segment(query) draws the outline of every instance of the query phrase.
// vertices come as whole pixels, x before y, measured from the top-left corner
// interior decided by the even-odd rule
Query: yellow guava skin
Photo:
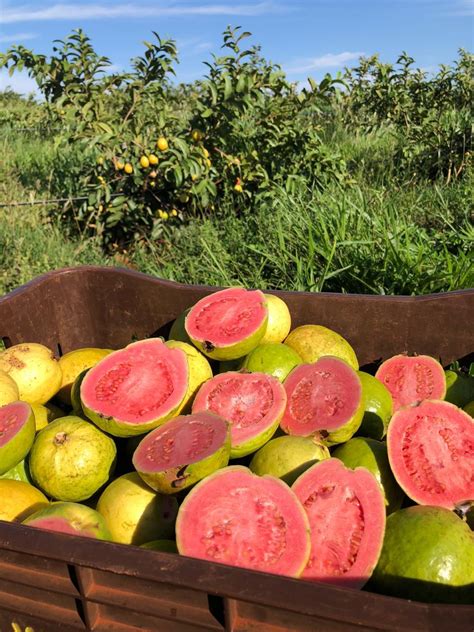
[[[19,400],[19,392],[18,387],[16,383],[12,377],[4,371],[0,370],[0,406],[2,406]]]
[[[61,387],[56,396],[61,403],[71,407],[71,389],[74,381],[81,372],[93,366],[102,359],[114,351],[110,349],[94,348],[81,348],[69,352],[59,358],[59,362],[62,372],[62,378]]]
[[[48,423],[61,416],[64,416],[64,412],[52,406],[51,407],[41,404],[30,404],[34,414],[36,427],[36,432],[38,432],[42,429],[48,425]]]
[[[16,383],[18,387],[20,400],[31,404],[35,403],[44,404],[56,394],[61,386],[62,376],[61,368],[52,351],[47,347],[38,343],[22,343],[13,346],[0,353],[0,370],[6,372]]]
[[[182,341],[176,340],[170,340],[165,343],[169,348],[178,348],[185,352],[188,361],[189,375],[188,388],[186,394],[175,415],[189,412],[191,409],[192,402],[197,392],[202,384],[213,377],[212,369],[207,358],[192,345]]]
[[[286,303],[279,297],[274,294],[264,294],[266,300],[268,312],[268,318],[267,327],[264,335],[259,344],[272,343],[282,343],[288,335],[291,329],[291,316],[290,311]]]
[[[11,521],[21,521],[26,518],[31,514],[47,506],[49,502],[46,496],[37,488],[25,482],[16,480],[6,479],[0,479],[0,497],[2,501],[0,505],[0,520]]]
[[[328,328],[321,325],[314,325],[310,324],[300,326],[292,330],[283,342],[295,350],[302,359],[304,363],[313,363],[323,356],[335,356],[344,360],[355,370],[359,370],[359,365],[355,351],[346,339],[336,332]]]

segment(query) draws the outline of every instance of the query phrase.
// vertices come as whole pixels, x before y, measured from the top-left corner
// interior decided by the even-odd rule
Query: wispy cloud
[[[205,51],[210,50],[213,46],[212,42],[204,41],[198,37],[192,37],[194,38],[178,39],[177,42],[177,47],[179,52],[184,52],[187,56],[194,54]]]
[[[286,10],[284,6],[271,1],[258,2],[218,4],[211,3],[179,5],[175,4],[158,6],[154,4],[123,3],[119,4],[93,4],[77,3],[55,4],[34,10],[31,6],[7,7],[3,8],[2,23],[11,23],[41,21],[55,21],[125,18],[129,19],[160,17],[233,16],[257,16]]]
[[[289,73],[296,74],[308,72],[315,70],[330,68],[338,68],[342,67],[349,62],[357,60],[366,53],[363,52],[351,52],[347,51],[338,54],[329,53],[313,58],[305,58],[297,61],[292,64],[285,65],[285,70]]]
[[[21,42],[33,39],[39,36],[35,33],[13,33],[15,34],[4,35],[0,35],[0,43],[16,43]]]

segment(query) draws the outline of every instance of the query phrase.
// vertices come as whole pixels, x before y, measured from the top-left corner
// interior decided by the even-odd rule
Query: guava
[[[474,418],[474,401],[470,401],[466,406],[465,405],[463,410],[469,414],[470,416]]]
[[[35,424],[34,415],[29,404],[21,401],[17,401],[0,407],[0,475],[8,471],[24,459],[32,447],[35,436]]]
[[[174,540],[160,539],[161,540],[156,540],[140,545],[141,548],[157,551],[171,553],[178,553],[178,549]]]
[[[4,371],[0,370],[0,407],[5,405],[19,400],[19,392],[17,384],[14,380],[9,374]]]
[[[48,505],[49,501],[42,492],[27,482],[9,479],[0,479],[0,498],[2,499],[0,505],[0,520],[11,521],[21,521],[34,512]]]
[[[303,509],[295,495],[285,483],[278,479],[270,476],[259,477],[243,466],[232,466],[219,470],[197,484],[186,497],[180,507],[176,523],[176,543],[180,554],[210,561],[292,577],[298,577],[306,565],[310,549],[308,520]]]
[[[446,384],[446,391],[445,400],[461,408],[467,405],[472,400],[474,400],[474,377],[469,376],[452,370],[445,370]]]
[[[51,422],[37,434],[29,455],[29,467],[33,482],[49,496],[57,500],[73,502],[78,502],[89,498],[103,485],[107,482],[114,471],[117,451],[114,441],[90,422],[75,416],[67,416]]]
[[[307,512],[311,531],[311,554],[307,565],[302,574],[303,579],[328,582],[336,585],[360,589],[369,578],[377,562],[382,546],[386,519],[384,498],[377,480],[367,469],[359,467],[354,470],[345,467],[341,461],[331,457],[314,465],[301,475],[293,484],[292,489]]]
[[[103,491],[97,503],[96,509],[104,518],[107,524],[114,542],[129,544],[140,545],[153,540],[170,538],[174,538],[174,526],[178,509],[178,502],[174,496],[160,494],[151,489],[140,477],[137,472],[122,475],[111,482]]]
[[[266,373],[275,377],[282,383],[294,367],[304,362],[292,348],[282,343],[267,343],[265,344],[260,344],[246,356],[241,367],[251,372],[261,372]]]
[[[282,343],[288,335],[291,329],[291,315],[287,304],[279,297],[275,295],[265,293],[264,296],[267,304],[268,314],[268,320],[266,330],[264,335],[259,344],[274,343]]]
[[[321,325],[315,325],[310,324],[300,326],[291,331],[284,343],[292,348],[302,359],[303,363],[313,363],[323,356],[334,356],[343,359],[355,370],[359,369],[358,361],[354,350],[347,340],[335,331]]]
[[[385,437],[387,428],[393,413],[393,402],[391,394],[381,381],[373,376],[363,371],[357,371],[362,384],[362,391],[364,402],[364,413],[362,422],[357,432],[358,435],[375,439],[380,440]]]
[[[444,399],[446,391],[446,380],[444,370],[440,363],[430,356],[422,355],[410,357],[404,354],[400,354],[392,357],[382,363],[374,376],[383,383],[392,395],[394,412],[403,407],[415,404],[426,399]]]
[[[207,358],[192,345],[181,341],[170,340],[164,344],[170,348],[178,348],[184,351],[186,355],[188,363],[189,374],[187,391],[182,403],[178,409],[177,414],[190,411],[192,403],[197,392],[202,384],[213,377],[212,369]]]
[[[417,601],[436,603],[462,603],[472,605],[474,601],[474,535],[467,525],[454,513],[445,508],[429,506],[412,506],[392,513],[387,520],[385,538],[381,554],[369,586],[371,590],[384,594]]]
[[[187,356],[182,349],[171,349],[158,337],[132,343],[123,349],[113,352],[89,370],[83,379],[80,389],[82,408],[86,416],[104,431],[115,436],[123,437],[142,434],[155,428],[174,416],[182,404],[188,390],[189,372]]]
[[[304,436],[316,435],[322,443],[329,446],[346,441],[351,438],[360,426],[364,411],[361,381],[356,371],[339,357],[324,356],[312,364],[302,364],[293,369],[284,382],[288,403],[280,425],[284,432],[291,435]]]
[[[430,505],[453,509],[459,504],[474,500],[474,420],[467,413],[450,403],[439,400],[425,400],[417,406],[409,407],[400,410],[393,416],[388,429],[387,437],[388,455],[392,471],[399,485],[412,500],[421,505]]]
[[[21,481],[26,482],[32,484],[32,480],[30,474],[27,459],[25,458],[9,470],[0,476],[0,479],[8,479]]]
[[[62,372],[62,378],[61,387],[56,396],[61,403],[67,406],[71,406],[71,388],[74,381],[81,372],[93,366],[99,361],[111,353],[113,350],[98,348],[81,348],[69,352],[59,358],[59,362]]]
[[[57,407],[52,408],[48,403],[48,406],[41,404],[31,404],[31,407],[34,414],[35,422],[35,426],[36,432],[47,426],[49,422],[59,417],[64,416],[64,412],[56,408]]]
[[[70,395],[73,414],[83,416],[84,412],[82,408],[80,389],[81,389],[82,382],[89,369],[85,369],[76,377],[71,387]]]
[[[132,462],[139,475],[152,489],[165,494],[172,494],[187,488],[216,470],[227,465],[230,457],[230,425],[222,418],[210,412],[199,412],[189,415],[179,416],[147,434],[142,440],[134,452]]]
[[[19,399],[26,402],[44,404],[59,391],[62,379],[62,373],[61,368],[52,351],[44,345],[36,343],[23,343],[11,347],[0,353],[0,370],[6,372],[16,382],[19,392]]]
[[[33,527],[45,529],[62,533],[104,540],[111,540],[111,536],[104,519],[97,511],[85,505],[72,502],[53,502],[49,506],[37,511],[23,520],[23,524]]]
[[[172,325],[169,333],[168,340],[180,341],[185,343],[192,344],[191,340],[186,331],[185,326],[185,319],[191,308],[187,308],[175,319]]]
[[[400,509],[404,497],[404,493],[397,483],[391,471],[387,451],[386,443],[374,439],[361,437],[354,437],[345,443],[339,446],[332,452],[332,456],[342,461],[346,467],[353,469],[360,467],[364,467],[370,471],[376,479],[384,495],[387,514],[389,514],[396,510]]]
[[[281,479],[291,486],[300,475],[315,463],[330,457],[329,449],[312,437],[305,437],[285,435],[271,439],[255,453],[249,465],[249,469],[259,476],[270,475]]]
[[[224,290],[218,291],[199,300],[189,311],[185,320],[185,329],[193,344],[205,355],[216,360],[233,360],[244,356],[257,346],[264,335],[267,327],[268,315],[268,310],[265,297],[260,290],[247,290],[243,288],[229,288]]]
[[[218,363],[218,373],[223,373],[231,371],[239,371],[242,367],[245,360],[247,356],[246,356],[232,360],[222,361]]]
[[[257,450],[271,438],[277,429],[285,409],[287,399],[285,390],[277,379],[264,373],[253,373],[227,372],[216,376],[202,385],[195,398],[192,409],[193,413],[204,411],[209,411],[220,416],[229,422],[231,426],[231,458],[243,457]]]

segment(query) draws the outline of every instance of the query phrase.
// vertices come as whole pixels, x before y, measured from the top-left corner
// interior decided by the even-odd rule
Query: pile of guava
[[[309,323],[293,328],[290,309],[279,296],[239,287],[213,292],[179,314],[171,325],[169,339],[153,338],[135,341],[121,349],[75,348],[58,359],[49,348],[37,343],[18,344],[0,352],[0,519],[73,535],[111,541],[271,573],[426,602],[472,604],[474,600],[474,367],[460,366],[443,367],[436,358],[417,353],[415,348],[386,359],[370,371],[358,364],[357,353],[348,340],[325,324]]]

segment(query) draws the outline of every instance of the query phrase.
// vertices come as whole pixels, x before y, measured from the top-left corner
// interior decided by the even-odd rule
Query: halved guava
[[[161,339],[153,338],[132,343],[123,349],[113,352],[89,370],[83,379],[80,389],[82,407],[86,415],[101,429],[115,436],[125,437],[144,433],[160,425],[175,415],[187,393],[189,376],[188,362],[184,351],[167,347]]]
[[[382,382],[373,376],[363,371],[357,371],[358,375],[361,381],[364,401],[364,413],[362,421],[357,434],[364,437],[370,437],[377,440],[381,440],[385,437],[387,428],[393,413],[393,401],[390,392]]]
[[[390,468],[387,451],[387,447],[386,443],[374,439],[363,437],[354,437],[345,443],[339,446],[332,452],[332,456],[342,461],[346,467],[353,469],[360,467],[364,467],[370,471],[376,478],[384,495],[387,512],[387,514],[391,513],[396,510],[400,509],[404,497],[404,493],[397,483]]]
[[[426,399],[444,399],[446,392],[446,378],[443,368],[440,363],[430,356],[422,355],[410,357],[404,354],[400,354],[392,357],[382,363],[374,376],[385,385],[392,395],[394,412],[403,407],[418,403]]]
[[[134,467],[142,479],[153,489],[162,493],[172,494],[189,487],[218,469],[224,467],[228,464],[230,453],[230,427],[226,420],[210,412],[198,412],[193,414],[176,417],[146,435],[135,450],[132,461]]]
[[[358,361],[354,350],[347,340],[338,333],[326,327],[319,325],[308,324],[299,326],[291,331],[285,340],[284,343],[296,351],[305,363],[313,363],[323,356],[334,356],[342,359],[348,363],[351,367],[357,370],[359,367]]]
[[[465,412],[450,403],[438,400],[425,400],[418,405],[400,410],[393,416],[388,429],[387,437],[388,455],[392,471],[399,484],[408,496],[418,504],[437,506],[453,509],[457,505],[474,500],[474,419]]]
[[[227,372],[216,376],[201,386],[195,398],[193,405],[193,413],[204,411],[210,411],[222,417],[231,424],[231,458],[241,457],[251,453],[258,449],[271,438],[277,429],[285,409],[287,399],[284,388],[277,379],[264,373],[253,373]]]
[[[429,506],[412,506],[395,512],[388,517],[384,542],[381,554],[368,588],[379,593],[418,601],[440,603],[462,603],[472,605],[474,601],[474,535],[466,524],[453,512],[445,508]]]
[[[242,366],[245,369],[251,372],[262,372],[276,377],[280,382],[284,381],[293,368],[304,362],[292,348],[282,343],[267,343],[260,344],[245,357]]]
[[[292,489],[304,507],[309,519],[311,531],[311,554],[307,565],[302,574],[303,579],[327,582],[346,587],[361,588],[369,578],[377,562],[382,546],[386,519],[384,498],[378,483],[374,476],[365,468],[350,469],[345,467],[339,459],[331,458],[313,465],[293,483]]]
[[[114,351],[110,349],[96,348],[80,348],[69,352],[59,358],[59,363],[62,373],[62,378],[61,387],[55,397],[64,405],[71,406],[71,388],[76,377],[83,371],[89,368]]]
[[[320,460],[330,458],[329,449],[313,437],[305,437],[285,435],[271,439],[255,453],[249,465],[251,471],[260,476],[271,475],[281,479],[290,485],[306,470]]]
[[[103,540],[111,540],[111,536],[104,519],[97,511],[82,504],[71,502],[55,502],[27,517],[22,523],[30,526],[68,534],[93,538]]]
[[[25,458],[33,444],[36,429],[34,415],[29,404],[21,401],[17,401],[0,407],[0,475],[7,472]]]
[[[190,310],[185,319],[185,328],[187,333],[195,346],[208,357],[218,360],[230,360],[243,357],[256,347],[264,335],[267,327],[268,311],[264,294],[258,290],[247,290],[243,288],[228,288],[209,295],[198,301]]]
[[[220,470],[198,483],[181,504],[176,523],[176,542],[180,554],[230,565],[283,575],[298,577],[307,564],[310,548],[308,519],[296,496],[285,483],[278,479],[268,476],[259,477],[243,466],[231,466]]]
[[[340,358],[328,356],[324,356],[312,364],[301,364],[292,371],[284,382],[288,403],[280,425],[284,432],[291,435],[306,436],[317,435],[324,444],[331,445],[347,441],[359,428],[364,412],[361,381],[356,371]]]

